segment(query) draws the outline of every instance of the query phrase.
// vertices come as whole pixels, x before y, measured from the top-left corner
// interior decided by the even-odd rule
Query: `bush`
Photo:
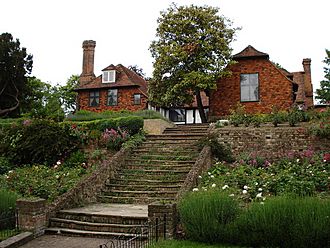
[[[330,241],[330,227],[329,223],[330,209],[330,200],[321,200],[317,198],[306,197],[302,198],[289,197],[275,197],[266,201],[263,205],[259,203],[255,203],[237,219],[236,223],[237,227],[237,239],[241,244],[254,247],[307,247],[311,248],[324,247],[329,247]]]
[[[16,128],[12,128],[5,138],[8,144],[5,153],[13,163],[18,165],[27,164],[40,164],[53,165],[57,161],[67,156],[73,151],[77,149],[78,143],[78,139],[72,134],[70,129],[66,126],[62,126],[52,121],[46,120],[35,120],[27,125],[23,125]]]
[[[15,167],[9,160],[8,158],[1,156],[0,159],[0,175],[4,174],[11,170]]]
[[[180,216],[183,226],[188,238],[198,241],[207,243],[228,242],[231,240],[232,225],[239,213],[238,203],[231,197],[222,193],[222,192],[215,190],[205,191],[192,192],[182,199],[179,204],[179,210]]]
[[[142,142],[146,140],[145,133],[142,131],[140,131],[140,132],[132,136],[125,142],[124,142],[122,146],[126,148],[135,148],[139,146],[139,145],[143,143]]]
[[[14,191],[18,193],[24,197],[40,197],[52,201],[58,196],[66,192],[79,182],[82,176],[88,172],[83,164],[79,166],[73,167],[63,166],[60,164],[52,168],[42,165],[36,165],[29,167],[25,167],[19,168],[11,172],[6,175],[6,187],[10,190]]]
[[[232,153],[230,148],[219,142],[217,135],[213,133],[214,134],[209,134],[205,136],[198,141],[198,146],[200,150],[205,146],[210,146],[212,153],[212,154],[217,160],[222,161],[232,162],[234,161]]]

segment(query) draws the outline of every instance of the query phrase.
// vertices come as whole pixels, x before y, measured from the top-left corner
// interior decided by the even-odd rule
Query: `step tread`
[[[151,191],[135,190],[137,191],[133,190],[111,190],[111,193],[126,193],[143,194],[156,194],[154,193],[161,194],[166,193],[166,194],[170,193],[171,194],[178,193],[175,191]]]
[[[45,229],[46,232],[55,232],[59,234],[64,233],[70,234],[85,235],[91,235],[110,236],[114,236],[129,237],[133,237],[138,236],[135,234],[126,233],[108,232],[89,231],[75,229],[63,228],[50,227]],[[143,235],[139,234],[137,235],[139,236],[148,238],[147,237],[147,235]]]
[[[50,218],[50,221],[58,222],[71,223],[82,225],[92,226],[96,226],[113,227],[123,227],[121,228],[130,227],[139,227],[143,226],[144,227],[148,225],[129,224],[119,224],[113,223],[113,224],[97,222],[90,222],[74,220],[70,219],[56,218]],[[147,217],[146,220],[147,222]]]

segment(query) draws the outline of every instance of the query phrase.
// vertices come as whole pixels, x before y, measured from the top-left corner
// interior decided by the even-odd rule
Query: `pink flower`
[[[323,161],[326,162],[330,162],[330,153],[325,153],[323,156]]]

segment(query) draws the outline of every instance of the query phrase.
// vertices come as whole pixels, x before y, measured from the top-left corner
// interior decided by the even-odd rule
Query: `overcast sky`
[[[330,49],[329,14],[330,0],[206,0],[202,1],[176,0],[122,0],[118,1],[108,0],[82,0],[78,1],[62,0],[2,0],[1,4],[0,25],[0,33],[8,32],[20,40],[22,46],[26,47],[28,52],[32,54],[34,62],[33,75],[45,82],[64,84],[71,74],[80,74],[82,69],[82,40],[96,40],[95,63],[95,74],[99,75],[102,69],[111,64],[136,65],[144,69],[148,76],[152,76],[152,64],[153,60],[148,49],[151,41],[155,38],[155,32],[160,11],[165,10],[173,1],[179,5],[207,5],[221,8],[219,12],[234,22],[234,26],[243,28],[237,34],[236,41],[232,43],[233,53],[238,53],[248,45],[252,45],[258,50],[269,54],[271,60],[280,64],[289,71],[302,71],[302,58],[312,58],[312,78],[314,86],[314,90],[319,87],[319,81],[323,79],[324,75],[322,62],[325,56],[325,48]]]

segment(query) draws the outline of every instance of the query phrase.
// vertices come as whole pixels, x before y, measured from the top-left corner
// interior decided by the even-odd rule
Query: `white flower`
[[[208,171],[208,175],[211,175],[210,171],[209,173]]]
[[[206,191],[207,191],[207,188],[206,187],[202,187],[203,190]]]
[[[216,188],[216,184],[214,183],[210,186],[214,188],[215,186]]]
[[[232,197],[235,195],[233,194],[228,195],[231,197]]]
[[[58,165],[56,165],[55,164],[54,169],[57,169],[58,167]]]
[[[243,190],[242,192],[243,194],[247,194],[247,190]]]
[[[258,188],[258,191],[261,192],[262,190],[262,188]]]
[[[11,170],[7,172],[10,174],[13,173],[13,170]]]
[[[256,182],[255,184],[257,187],[258,183],[258,182]]]
[[[245,190],[249,189],[247,188],[249,187],[245,185],[243,188]]]
[[[212,178],[214,178],[214,175],[209,176]]]
[[[262,197],[264,198],[261,200],[265,201],[266,199],[266,197]]]
[[[261,205],[264,205],[264,202],[260,202]]]
[[[224,190],[230,187],[227,185],[225,185],[221,188]]]
[[[258,193],[256,196],[256,198],[261,198],[262,197],[262,193]]]
[[[57,178],[55,179],[59,179],[60,176],[58,175],[54,176]]]
[[[56,161],[58,162],[56,163],[58,166],[62,164],[61,163],[60,161]]]
[[[296,161],[298,164],[300,160],[298,159]]]
[[[201,179],[203,177],[200,175],[197,177]]]

